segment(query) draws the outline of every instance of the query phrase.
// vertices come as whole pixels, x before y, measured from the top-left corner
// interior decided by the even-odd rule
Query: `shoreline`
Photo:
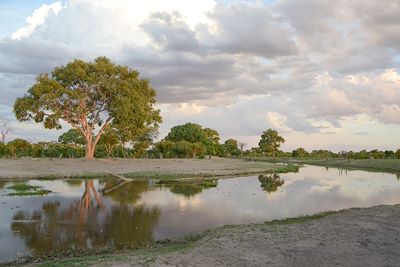
[[[37,262],[33,259],[29,262],[23,262],[29,266],[71,266],[75,265],[86,266],[161,266],[213,266],[262,265],[267,263],[271,266],[330,266],[334,265],[349,266],[378,266],[382,264],[392,266],[396,265],[400,259],[400,245],[398,238],[400,231],[400,205],[381,205],[368,208],[354,208],[331,212],[325,212],[314,215],[267,222],[259,224],[235,225],[228,225],[207,231],[198,235],[182,239],[156,242],[147,248],[70,257],[63,257]],[[22,263],[14,262],[8,265],[19,265]]]
[[[255,157],[253,158],[244,158],[242,159],[257,162],[279,163],[294,164],[300,164],[318,166],[335,168],[353,170],[358,170],[374,172],[383,172],[396,174],[400,174],[400,159],[324,159],[290,158],[265,158],[261,157],[259,158]]]
[[[83,159],[44,159],[27,158],[23,159],[0,159],[0,181],[6,181],[36,179],[50,180],[55,179],[80,178],[95,178],[110,177],[109,173],[124,175],[129,178],[148,179],[146,178],[163,179],[170,179],[193,178],[197,177],[204,178],[218,178],[258,174],[270,172],[289,172],[295,170],[285,165],[276,163],[260,162],[251,162],[239,159],[217,158],[219,159],[106,159],[96,159],[92,161],[87,161]]]

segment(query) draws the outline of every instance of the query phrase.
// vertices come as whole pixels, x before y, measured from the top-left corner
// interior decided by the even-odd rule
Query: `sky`
[[[269,128],[277,129],[287,140],[281,148],[287,152],[301,146],[307,149],[355,150],[368,149],[400,149],[400,8],[400,2],[396,0],[364,1],[328,0],[268,0],[264,1],[206,0],[198,1],[176,0],[120,0],[116,1],[98,0],[65,0],[61,1],[25,0],[0,0],[0,117],[11,120],[11,132],[8,139],[23,138],[35,142],[41,140],[55,140],[66,128],[59,131],[44,129],[40,124],[16,122],[12,109],[15,98],[22,96],[34,84],[36,76],[76,58],[90,61],[99,56],[108,56],[114,63],[126,65],[138,70],[143,78],[148,78],[157,92],[157,105],[163,118],[159,138],[163,138],[174,125],[193,122],[218,130],[223,141],[231,137],[247,144],[247,148],[257,146],[261,133]]]

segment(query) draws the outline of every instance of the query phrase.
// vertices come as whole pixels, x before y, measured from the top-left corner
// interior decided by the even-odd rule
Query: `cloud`
[[[309,134],[316,135],[331,132],[338,134],[328,136],[335,138],[347,129],[350,133],[362,131],[350,129],[344,122],[354,117],[363,116],[376,120],[376,127],[383,129],[389,125],[399,125],[400,89],[399,55],[400,5],[396,0],[368,1],[358,1],[282,0],[267,6],[258,1],[241,1],[228,4],[210,0],[200,1],[142,1],[120,0],[117,4],[113,1],[67,0],[41,6],[28,18],[24,27],[17,29],[12,36],[0,40],[0,88],[2,97],[0,101],[0,115],[10,117],[14,99],[24,94],[39,73],[46,72],[75,58],[91,60],[98,56],[107,56],[117,63],[127,65],[140,71],[142,77],[149,78],[153,87],[157,89],[157,98],[164,117],[163,132],[179,123],[193,121],[218,130],[225,136],[245,136],[252,140],[267,128],[272,127],[291,135]],[[41,128],[29,129],[31,135]]]
[[[56,15],[64,8],[61,3],[62,2],[56,2],[49,5],[48,4],[44,4],[34,11],[33,14],[26,19],[26,26],[23,27],[17,30],[12,34],[11,38],[15,40],[19,40],[23,38],[29,37],[35,30],[38,26],[44,24],[44,21],[45,23],[47,17],[53,14]]]
[[[200,31],[201,37],[206,40],[210,49],[217,50],[222,53],[230,53],[234,54],[247,53],[267,58],[290,55],[296,53],[297,48],[292,36],[292,30],[278,17],[274,17],[268,8],[259,5],[238,3],[231,5],[218,4],[209,15],[215,26],[213,34],[210,29],[206,30]]]

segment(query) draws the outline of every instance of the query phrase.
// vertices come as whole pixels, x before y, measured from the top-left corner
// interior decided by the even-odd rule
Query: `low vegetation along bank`
[[[321,166],[329,167],[333,167],[347,169],[356,169],[370,171],[378,171],[396,173],[400,173],[400,159],[324,159],[290,158],[279,158],[255,157],[247,158],[247,160],[262,162],[277,163],[300,164],[305,164]]]

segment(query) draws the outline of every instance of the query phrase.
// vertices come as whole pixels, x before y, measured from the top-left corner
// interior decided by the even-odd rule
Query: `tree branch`
[[[107,127],[111,122],[114,119],[111,117],[109,117],[106,121],[105,123],[99,131],[97,135],[96,136],[95,140],[93,144],[93,146],[96,146],[102,134]]]

